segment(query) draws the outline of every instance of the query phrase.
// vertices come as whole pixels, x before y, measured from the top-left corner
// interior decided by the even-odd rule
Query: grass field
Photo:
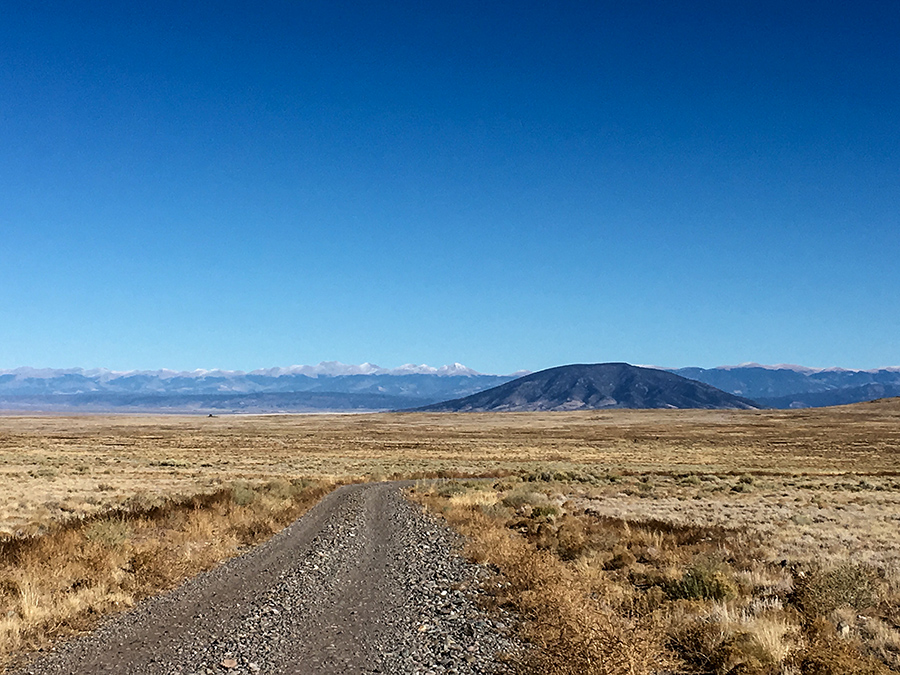
[[[234,479],[266,479],[276,477],[373,477],[445,472],[576,470],[581,466],[635,473],[749,473],[793,476],[900,475],[900,403],[888,402],[838,408],[797,411],[607,411],[566,413],[484,414],[416,414],[178,417],[156,416],[0,417],[0,532],[32,533],[48,522],[159,496],[213,490]]]
[[[47,624],[59,635],[91,624],[83,617],[127,606],[140,597],[178,582],[176,577],[155,578],[152,564],[138,583],[132,560],[137,551],[146,565],[156,545],[192,552],[184,561],[160,560],[161,568],[193,573],[267,536],[304,509],[325,486],[340,481],[415,476],[501,475],[502,481],[422,488],[417,496],[473,538],[473,554],[486,560],[505,551],[516,560],[537,556],[530,570],[545,580],[524,582],[520,569],[504,569],[522,600],[552,577],[587,595],[546,600],[586,616],[597,596],[617,614],[597,614],[597,625],[617,626],[593,641],[609,651],[612,638],[643,645],[647,663],[601,664],[580,672],[652,672],[652,657],[695,672],[768,673],[895,672],[900,665],[900,581],[900,399],[839,408],[795,411],[610,411],[510,414],[414,414],[181,417],[154,416],[0,417],[0,534],[33,544],[32,577],[24,578],[23,548],[0,562],[0,608],[6,617],[0,631],[0,656],[47,643]],[[839,570],[864,570],[851,580],[872,596],[865,607],[845,602],[814,616],[803,614],[795,603],[798,574],[826,575]],[[107,579],[56,579],[44,601],[36,596],[43,555],[65,556],[65,547],[102,558],[112,571]],[[568,638],[562,646],[539,631],[529,635],[550,656],[558,649],[568,663],[579,638],[562,616],[539,620]],[[690,569],[728,590],[720,597],[678,597]],[[833,655],[845,647],[862,660],[835,658],[843,672],[803,658],[820,638]],[[75,613],[66,620],[42,615],[38,608],[53,605]],[[83,606],[70,608],[73,584],[89,597]],[[202,510],[185,500],[199,494],[211,495]],[[671,627],[678,616],[691,635]],[[213,550],[207,543],[217,537],[227,544]],[[478,545],[478,531],[496,538]],[[113,577],[124,577],[125,588],[115,585]],[[839,631],[844,642],[827,642]],[[64,537],[58,523],[70,522]],[[526,616],[535,609],[517,605]]]

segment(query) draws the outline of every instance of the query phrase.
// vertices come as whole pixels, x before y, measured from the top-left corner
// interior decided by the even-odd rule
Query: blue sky
[[[900,47],[900,6],[894,2],[828,3],[623,2],[367,3],[339,1],[324,3],[6,2],[0,29],[0,367],[251,368],[333,360],[382,364],[462,362],[484,372],[508,372],[576,362],[624,361],[671,366],[712,366],[750,361],[864,368],[900,364]]]

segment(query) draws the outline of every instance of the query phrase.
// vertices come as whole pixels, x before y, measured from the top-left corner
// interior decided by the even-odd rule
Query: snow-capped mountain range
[[[438,367],[410,364],[388,369],[369,363],[354,365],[331,361],[312,365],[266,368],[247,372],[216,369],[183,371],[165,369],[149,371],[121,371],[77,368],[61,369],[23,367],[0,371],[0,409],[12,410],[175,411],[238,410],[242,411],[377,410],[412,408],[468,396],[528,374],[528,370],[505,375],[483,374],[458,363]],[[746,363],[714,368],[660,368],[774,408],[813,407],[851,403],[889,396],[900,396],[900,367],[863,370]]]
[[[720,366],[709,370],[738,370],[759,369],[773,371],[780,371],[784,370],[807,374],[828,373],[832,372],[841,373],[868,373],[891,372],[900,373],[900,366],[886,367],[874,369],[848,369],[839,367],[819,368],[814,368],[793,364],[785,364],[767,365],[754,362],[748,362],[735,365]]]
[[[176,371],[165,369],[150,371],[117,371],[105,369],[57,369],[25,367],[0,371],[0,409],[91,409],[179,409],[233,408],[258,410],[387,409],[413,407],[473,393],[514,379],[520,373],[502,376],[480,373],[459,363],[437,367],[409,364],[394,368],[385,368],[369,363],[354,365],[331,361],[318,364],[261,369],[248,372],[216,369],[210,370]]]
[[[62,369],[22,367],[6,370],[0,370],[0,376],[13,375],[18,379],[50,379],[71,375],[106,381],[129,376],[152,376],[162,379],[170,379],[174,377],[195,378],[210,377],[238,377],[247,375],[277,377],[288,375],[303,375],[314,378],[322,376],[373,375],[401,375],[416,374],[446,376],[478,376],[483,374],[458,363],[436,367],[426,365],[407,364],[391,369],[385,368],[366,362],[358,365],[346,364],[336,361],[324,361],[316,365],[295,365],[287,367],[277,367],[248,371],[213,369],[197,369],[190,371],[178,371],[169,369],[116,371],[103,368],[87,369],[80,368]]]

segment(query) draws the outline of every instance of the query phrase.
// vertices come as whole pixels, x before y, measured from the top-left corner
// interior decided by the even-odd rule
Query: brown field
[[[572,470],[581,466],[635,473],[752,473],[795,476],[900,475],[900,401],[801,411],[604,411],[563,413],[318,415],[189,417],[157,416],[0,417],[0,532],[33,532],[43,524],[153,495],[189,494],[213,490],[230,480],[281,477],[375,477],[445,472]]]
[[[196,523],[196,507],[165,521],[176,529],[190,522],[200,539],[232,532],[227,548],[181,567],[187,575],[264,537],[306,507],[310,491],[337,481],[408,476],[505,476],[500,482],[420,489],[418,496],[473,538],[473,555],[497,563],[520,599],[499,598],[532,619],[530,637],[549,657],[558,652],[564,662],[580,649],[592,667],[577,672],[662,672],[663,664],[689,672],[766,673],[897,672],[900,658],[900,399],[839,408],[798,411],[609,411],[507,414],[385,414],[361,415],[0,417],[0,533],[17,540],[34,535],[60,537],[57,524],[92,516],[83,540],[63,546],[108,547],[114,570],[138,543],[146,558],[154,545],[136,525],[101,519],[106,512],[139,514],[175,498],[216,494],[209,508],[226,520]],[[45,623],[61,634],[87,626],[83,616],[65,620],[41,615],[34,597],[25,611],[23,560],[0,560],[0,606],[6,613],[0,656],[46,643]],[[798,578],[828,578],[831,569],[848,570],[869,600],[838,603],[817,614],[797,600]],[[130,594],[104,580],[104,586],[88,613],[111,611],[178,581],[168,577]],[[541,617],[525,597],[596,619],[587,639],[570,625],[571,616]],[[626,655],[616,644],[644,644],[632,661],[620,666],[596,658],[587,643]],[[833,671],[805,656],[822,642],[844,670]],[[690,569],[723,592],[685,591]],[[532,560],[527,575],[509,561]],[[178,538],[185,551],[204,546]],[[488,543],[478,541],[477,532],[494,533]],[[548,673],[570,671],[539,662]],[[831,644],[838,625],[844,642]],[[46,592],[66,594],[65,584]],[[604,609],[592,615],[598,597]],[[164,531],[158,521],[146,529]],[[57,545],[52,556],[66,555]]]

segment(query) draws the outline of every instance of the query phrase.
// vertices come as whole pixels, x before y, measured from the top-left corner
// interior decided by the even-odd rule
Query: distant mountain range
[[[758,364],[743,364],[739,366],[725,366],[711,369],[693,368],[674,369],[670,371],[682,376],[709,384],[724,391],[753,400],[767,407],[778,408],[799,408],[841,405],[900,395],[900,368],[886,368],[870,370],[851,370],[835,368],[815,369],[791,365],[766,366]]]
[[[638,367],[623,363],[579,364],[556,367],[528,375],[473,395],[421,408],[422,411],[445,412],[498,412],[559,411],[619,408],[655,408],[754,409],[759,407],[751,401],[729,394],[709,385],[662,370]]]
[[[128,371],[20,368],[0,371],[0,410],[76,412],[264,412],[369,411],[415,408],[472,395],[530,374],[526,371],[505,375],[482,374],[458,363],[447,366],[405,365],[391,370],[371,364],[351,365],[325,361],[317,365],[262,369],[249,372],[218,370],[172,371]],[[847,404],[891,396],[900,396],[900,367],[871,370],[813,369],[800,366],[746,364],[706,369],[698,368],[660,369],[700,382],[767,407],[794,408]]]
[[[121,372],[106,370],[20,368],[0,372],[0,409],[29,411],[114,412],[252,412],[371,411],[410,408],[470,394],[512,380],[520,374],[486,375],[459,364],[436,368],[424,365],[407,365],[388,370],[372,364],[352,365],[325,361],[317,366],[298,366],[251,371],[200,370],[184,372],[166,370]]]

